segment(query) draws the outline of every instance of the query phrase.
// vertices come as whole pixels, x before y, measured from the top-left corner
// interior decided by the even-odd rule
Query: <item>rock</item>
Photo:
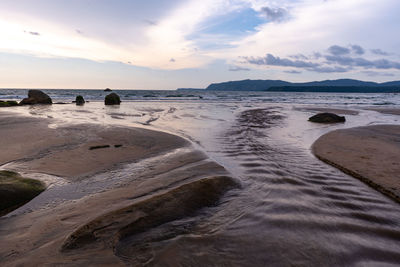
[[[75,97],[77,98],[76,99],[75,101],[76,105],[83,105],[85,104],[85,100],[84,100],[83,96],[79,95]]]
[[[105,98],[105,105],[119,105],[121,102],[120,98],[116,93],[112,93],[108,95]]]
[[[0,217],[14,210],[28,202],[39,194],[45,190],[45,186],[42,182],[35,180],[21,177],[18,173],[10,171],[6,171],[2,170],[4,171],[0,171]]]
[[[97,146],[90,146],[89,149],[90,150],[100,149],[104,148],[108,148],[111,146],[109,145],[99,145]]]
[[[119,241],[124,238],[149,231],[163,224],[190,216],[205,207],[212,207],[218,205],[221,198],[227,191],[235,188],[239,188],[239,184],[233,179],[227,176],[216,176],[202,179],[185,184],[160,194],[155,194],[148,198],[134,203],[119,209],[103,214],[77,229],[66,238],[61,250],[65,252],[70,250],[93,246],[96,243],[110,244],[115,247]],[[172,233],[168,233],[170,238]]]
[[[20,103],[20,105],[24,105],[43,104],[52,104],[52,100],[48,95],[43,92],[39,90],[29,90],[28,94],[28,98],[23,99]]]
[[[107,88],[103,91],[108,92],[113,91],[109,88]]]
[[[317,123],[334,123],[345,122],[345,117],[343,116],[339,116],[333,113],[319,113],[309,118],[309,121]]]
[[[0,100],[0,107],[5,107],[18,106],[18,103],[15,101],[4,101]]]

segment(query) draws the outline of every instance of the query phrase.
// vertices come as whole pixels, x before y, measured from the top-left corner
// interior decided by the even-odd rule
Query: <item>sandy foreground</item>
[[[0,164],[7,164],[6,168],[25,173],[42,173],[54,175],[73,183],[89,181],[95,174],[104,173],[112,175],[112,171],[121,168],[125,163],[136,164],[139,168],[144,159],[154,158],[157,164],[141,169],[140,175],[133,172],[124,174],[132,177],[122,186],[116,186],[104,191],[87,195],[81,198],[17,215],[0,218],[0,266],[82,265],[117,266],[132,262],[118,256],[118,245],[121,239],[140,233],[164,223],[189,216],[204,207],[215,205],[223,194],[228,190],[238,186],[227,174],[224,168],[208,159],[205,155],[192,148],[188,141],[173,135],[144,129],[94,125],[66,125],[55,127],[52,120],[18,116],[1,112],[0,117],[0,143],[2,151],[0,155]],[[89,147],[108,145],[111,147],[90,150]]]
[[[378,190],[397,201],[400,202],[400,125],[375,125],[369,126],[338,130],[333,131],[322,136],[313,144],[312,149],[314,154],[320,159],[363,181]]]

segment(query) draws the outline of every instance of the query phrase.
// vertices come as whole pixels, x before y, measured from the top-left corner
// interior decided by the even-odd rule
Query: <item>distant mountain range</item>
[[[329,80],[300,83],[295,83],[279,80],[251,80],[233,81],[218,83],[214,83],[209,85],[205,90],[226,91],[286,91],[295,92],[293,91],[302,92],[372,92],[400,92],[400,81],[394,81],[382,83],[359,81],[361,80],[347,79],[340,79],[336,80]]]

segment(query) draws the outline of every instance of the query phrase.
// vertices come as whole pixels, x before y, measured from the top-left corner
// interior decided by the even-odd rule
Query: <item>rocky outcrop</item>
[[[85,100],[84,100],[83,96],[79,95],[75,97],[77,98],[76,99],[75,101],[76,105],[83,105],[85,104]]]
[[[0,107],[5,107],[18,106],[18,103],[15,101],[4,101],[0,100]]]
[[[119,105],[121,102],[120,98],[116,93],[112,93],[108,95],[105,98],[105,105]]]
[[[343,116],[339,116],[333,113],[319,113],[309,118],[310,123],[311,122],[320,123],[334,123],[345,122],[345,117]]]
[[[103,91],[107,92],[111,92],[112,90],[109,88],[107,88]]]
[[[23,99],[20,103],[20,105],[24,105],[43,104],[52,104],[52,99],[45,93],[39,90],[29,90],[28,94],[28,98]]]
[[[21,177],[19,174],[11,171],[0,171],[0,216],[4,215],[14,210],[23,205],[35,197],[42,192],[45,188],[45,186],[42,182],[35,180]]]
[[[217,205],[220,199],[228,190],[239,187],[239,185],[233,178],[226,176],[218,176],[201,179],[181,186],[166,192],[138,202],[124,208],[120,209],[104,214],[82,226],[70,235],[65,241],[62,247],[63,251],[85,247],[89,247],[101,242],[106,246],[114,246],[120,240],[128,236],[135,235],[141,233],[168,222],[184,218],[193,214],[203,208]]]

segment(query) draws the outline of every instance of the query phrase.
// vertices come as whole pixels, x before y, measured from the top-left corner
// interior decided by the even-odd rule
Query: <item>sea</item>
[[[8,110],[35,117],[51,118],[54,122],[50,127],[56,128],[66,124],[97,123],[105,126],[120,125],[130,127],[141,127],[176,134],[190,141],[194,147],[222,166],[242,184],[241,188],[228,192],[218,204],[190,217],[175,221],[142,235],[143,240],[152,240],[141,247],[137,245],[138,240],[126,240],[122,254],[134,261],[133,265],[166,266],[227,266],[400,266],[400,205],[360,181],[317,159],[311,152],[311,146],[320,136],[333,130],[360,126],[386,124],[400,124],[399,115],[381,113],[376,110],[400,108],[400,94],[268,92],[184,90],[173,91],[161,90],[113,90],[121,97],[122,103],[118,106],[104,106],[104,97],[109,93],[102,90],[45,90],[56,105],[15,107]],[[118,179],[124,179],[124,173],[114,172],[116,179],[97,177],[92,183],[88,182],[73,185],[74,191],[67,190],[71,185],[57,184],[44,193],[43,198],[48,202],[35,201],[13,212],[12,216],[44,207],[52,201],[57,205],[100,191],[103,184],[110,186],[113,180],[118,187]],[[346,122],[332,125],[321,125],[308,122],[308,118],[317,113],[316,108],[332,108],[353,111],[346,115]],[[20,100],[26,96],[28,90],[14,89],[0,89],[0,99]],[[77,95],[82,95],[88,102],[81,107],[71,103]],[[168,236],[161,235],[163,228],[168,229]],[[163,256],[166,251],[172,255],[170,259]],[[68,195],[53,192],[62,192],[63,188],[68,191]],[[51,199],[52,194],[58,198]]]

